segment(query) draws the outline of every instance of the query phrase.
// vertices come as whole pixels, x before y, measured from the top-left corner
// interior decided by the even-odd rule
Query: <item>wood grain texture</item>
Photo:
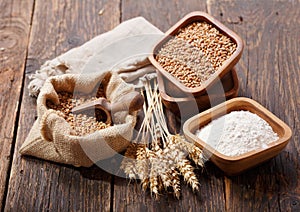
[[[13,145],[15,136],[14,135],[15,124],[18,112],[20,94],[22,89],[23,78],[28,44],[28,38],[30,30],[30,26],[33,3],[33,0],[25,0],[21,2],[15,2],[8,0],[4,0],[0,2],[1,13],[0,16],[0,97],[0,121],[1,125],[0,134],[0,209],[2,208],[7,180],[7,176],[12,158],[11,153],[11,149]]]
[[[300,211],[300,188],[299,184],[300,174],[300,134],[299,102],[300,45],[300,2],[296,0],[285,1],[281,0],[260,1],[252,0],[199,0],[179,1],[155,0],[151,1],[141,0],[91,0],[83,1],[61,0],[29,0],[15,1],[1,0],[0,5],[1,10],[0,21],[0,119],[1,126],[0,133],[0,211],[171,211]],[[25,139],[36,117],[35,100],[29,96],[26,88],[28,84],[28,75],[37,69],[47,60],[83,43],[98,34],[111,29],[120,22],[136,16],[143,16],[164,32],[187,13],[196,10],[207,11],[243,38],[245,43],[243,55],[237,67],[241,89],[239,95],[254,98],[289,125],[294,133],[292,139],[284,151],[273,159],[236,177],[227,177],[209,161],[204,170],[196,170],[201,184],[199,193],[194,194],[188,186],[183,183],[181,200],[177,200],[171,195],[165,194],[157,201],[152,198],[149,192],[143,192],[139,184],[108,174],[95,166],[90,168],[77,168],[49,162],[30,157],[20,157],[18,151]],[[31,17],[34,12],[31,32],[30,30]],[[24,79],[24,68],[26,72]],[[9,175],[9,185],[7,180]]]
[[[111,176],[97,167],[88,168],[75,168],[53,163],[30,157],[21,157],[18,151],[25,139],[36,117],[36,102],[34,98],[29,97],[28,90],[24,89],[21,103],[20,116],[18,126],[16,143],[10,176],[8,192],[6,199],[5,211],[110,211],[111,180]],[[29,47],[26,70],[26,78],[24,86],[27,88],[28,82],[28,74],[34,72],[46,60],[51,59],[68,50],[83,43],[95,36],[101,33],[111,29],[119,23],[119,1],[99,1],[95,0],[81,1],[63,0],[65,1],[55,0],[47,1],[37,0],[35,4],[32,28]],[[103,15],[98,15],[99,10],[104,9]]]
[[[175,0],[170,1],[166,0],[154,0],[150,1],[144,0],[137,1],[131,0],[122,0],[122,21],[138,16],[142,16],[148,20],[151,23],[157,27],[164,32],[168,30],[174,24],[187,14],[193,11],[206,11],[206,0],[190,0],[186,2],[185,1]]]
[[[179,201],[171,195],[165,194],[158,201],[148,192],[143,192],[138,182],[129,183],[128,179],[115,178],[114,183],[114,191],[113,210],[118,211],[197,211],[201,210],[206,211],[224,211],[225,209],[224,188],[222,172],[210,163],[207,163],[205,170],[196,172],[201,185],[199,193],[194,194],[191,188],[189,187],[182,181],[182,189],[181,193],[182,197]],[[167,30],[180,19],[188,13],[197,10],[206,11],[206,1],[195,1],[195,0],[186,2],[182,1],[155,1],[149,1],[143,0],[139,1],[127,0],[122,0],[122,21],[123,21],[136,16],[142,16],[163,31]]]
[[[116,211],[225,211],[225,204],[223,186],[223,175],[221,171],[215,169],[215,167],[209,162],[207,162],[207,167],[203,170],[197,170],[196,173],[200,183],[200,191],[197,193],[193,193],[192,189],[182,181],[181,188],[181,197],[178,201],[171,193],[163,193],[157,201],[154,196],[153,198],[149,191],[143,191],[139,181],[129,183],[129,180],[115,177],[114,184],[114,193],[113,210]]]
[[[299,193],[300,189],[299,180],[300,176],[299,137],[299,113],[300,109],[299,98],[300,87],[298,82],[299,78],[300,64],[299,56],[300,32],[299,26],[300,22],[300,1],[239,1],[235,0],[227,1],[215,1],[209,1],[208,7],[211,14],[221,19],[223,23],[231,28],[235,31],[244,39],[245,45],[243,56],[237,67],[238,73],[241,80],[241,90],[240,95],[251,97],[259,102],[267,108],[291,127],[293,132],[293,136],[290,142],[284,151],[276,157],[268,162],[237,177],[230,178],[226,178],[225,182],[227,206],[227,210],[238,211],[270,211],[296,211],[300,209],[300,202]]]
[[[195,205],[195,202],[202,202],[195,194],[194,198],[189,200],[193,203],[190,207],[189,205],[183,205],[171,195],[163,194],[159,200],[154,200],[150,193],[142,191],[140,184],[137,182],[129,184],[127,180],[123,179],[116,178],[114,188],[115,190],[114,211],[167,211],[174,210],[176,207],[180,211],[184,211],[194,205]],[[189,189],[185,186],[182,186],[184,190]]]

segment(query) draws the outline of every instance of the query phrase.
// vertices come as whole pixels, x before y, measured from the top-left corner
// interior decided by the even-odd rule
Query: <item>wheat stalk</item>
[[[153,90],[149,79],[144,79],[145,96],[141,90],[141,93],[147,102],[143,105],[143,110],[145,117],[139,131],[133,143],[139,143],[141,144],[130,145],[125,153],[125,157],[136,158],[137,162],[134,164],[131,162],[124,159],[121,167],[129,177],[138,176],[141,180],[142,188],[145,190],[149,188],[152,195],[158,198],[161,193],[168,190],[168,188],[172,188],[175,197],[179,199],[180,197],[180,180],[179,175],[181,174],[185,182],[192,187],[193,191],[199,190],[199,182],[194,172],[194,168],[191,164],[189,160],[186,160],[187,156],[202,168],[204,159],[201,150],[193,144],[188,142],[181,135],[173,135],[169,132],[165,118],[160,95],[158,93],[158,84],[154,78],[153,87]]]
[[[175,169],[173,169],[172,172],[172,186],[174,194],[174,195],[178,200],[180,197],[180,180],[178,171]]]
[[[177,167],[180,172],[184,178],[185,181],[192,187],[193,191],[198,191],[199,189],[199,184],[198,179],[197,179],[195,174],[194,173],[194,169],[193,167],[188,160],[184,159],[177,163]]]
[[[149,164],[147,160],[148,160],[146,152],[146,147],[144,145],[137,147],[136,156],[136,169],[138,173],[137,173],[140,179],[143,180],[147,178],[148,178],[149,174],[148,173],[149,167],[148,163]]]
[[[136,157],[136,153],[137,147],[136,149],[136,144],[132,143],[127,147],[124,157],[125,156],[123,160],[122,161],[120,168],[124,170],[125,174],[131,179],[136,179],[137,175],[138,177],[138,171],[136,170],[135,161]]]

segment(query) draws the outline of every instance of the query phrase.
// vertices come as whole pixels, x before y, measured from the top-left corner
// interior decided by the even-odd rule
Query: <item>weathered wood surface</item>
[[[300,53],[299,49],[300,45],[300,1],[240,1],[236,0],[226,1],[213,0],[208,3],[208,12],[219,19],[225,24],[236,32],[244,39],[245,47],[242,58],[237,67],[239,77],[241,84],[241,88],[240,95],[250,97],[259,102],[288,124],[292,129],[293,133],[293,137],[285,150],[275,158],[257,168],[247,172],[237,177],[229,178],[225,178],[226,200],[227,210],[234,211],[295,211],[300,209],[300,188],[299,181],[300,177],[299,136],[299,113],[300,109],[299,98],[300,88],[299,84],[300,62]]]
[[[300,1],[287,1],[201,0],[182,1],[174,0],[137,1],[129,0],[90,0],[86,1],[58,0],[43,1],[37,0],[16,2],[18,1],[0,1],[2,12],[0,16],[0,49],[3,45],[6,49],[0,52],[0,95],[0,118],[2,125],[0,132],[0,200],[4,196],[1,210],[6,211],[151,211],[173,210],[188,211],[300,211],[300,206],[299,131],[299,118],[300,104],[299,100],[300,86],[298,85],[300,69],[300,28]],[[161,196],[160,200],[155,201],[148,192],[144,193],[138,184],[109,174],[96,167],[81,169],[65,166],[28,157],[21,158],[18,152],[34,121],[36,114],[34,98],[29,97],[26,87],[28,83],[28,75],[38,68],[45,61],[83,43],[98,34],[113,28],[120,22],[136,16],[143,16],[164,32],[187,13],[195,10],[199,10],[208,12],[232,29],[244,39],[245,47],[242,57],[237,67],[241,89],[239,95],[253,98],[265,106],[290,126],[294,134],[286,149],[275,158],[239,176],[227,177],[211,163],[207,163],[205,170],[197,172],[201,185],[201,191],[195,195],[188,186],[182,185],[182,199],[176,200],[171,195]],[[17,106],[21,94],[20,107]],[[11,146],[15,147],[11,154]],[[20,89],[23,83],[25,89]],[[5,181],[9,175],[9,182]],[[30,32],[31,15],[32,23]],[[101,15],[97,15],[101,9]]]
[[[23,96],[21,102],[20,114],[18,122],[17,136],[10,176],[8,192],[6,199],[5,211],[82,211],[82,209],[89,211],[109,211],[110,208],[111,176],[96,167],[88,169],[76,169],[72,167],[60,165],[28,157],[22,158],[18,151],[27,136],[36,116],[36,102],[34,98],[30,97],[26,88],[28,84],[28,75],[34,72],[44,62],[76,46],[80,45],[86,41],[101,33],[111,29],[119,23],[119,1],[106,1],[100,2],[95,0],[81,1],[76,1],[68,0],[64,1],[54,0],[50,1],[36,0],[35,6],[27,60],[26,71]],[[103,14],[99,17],[98,12],[104,8]]]
[[[3,201],[5,198],[5,189],[12,156],[10,151],[13,147],[15,135],[15,130],[19,107],[19,101],[23,83],[24,68],[25,64],[28,44],[28,40],[30,29],[31,16],[33,8],[33,0],[25,0],[21,2],[6,0],[2,0],[0,3],[1,12],[0,17],[0,97],[0,121],[1,125],[0,132],[0,208],[2,208]]]

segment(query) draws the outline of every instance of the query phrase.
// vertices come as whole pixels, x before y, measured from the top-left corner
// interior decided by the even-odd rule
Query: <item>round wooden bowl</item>
[[[264,162],[277,155],[286,146],[292,135],[291,128],[264,107],[255,101],[249,98],[239,97],[227,101],[219,105],[194,116],[184,123],[183,130],[185,136],[189,141],[193,142],[201,148],[206,156],[217,166],[228,175],[236,175],[248,169]],[[278,135],[279,139],[267,145],[267,147],[251,151],[238,156],[227,156],[222,154],[199,138],[195,134],[196,130],[201,128],[213,120],[219,117],[229,113],[232,111],[239,111],[242,110],[249,111],[256,114],[267,122]]]

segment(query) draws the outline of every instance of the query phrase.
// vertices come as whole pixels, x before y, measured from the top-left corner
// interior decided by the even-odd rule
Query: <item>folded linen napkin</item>
[[[46,79],[52,76],[61,75],[67,73],[77,74],[82,73],[99,73],[109,71],[118,72],[116,73],[133,72],[121,75],[125,81],[129,83],[131,82],[136,85],[140,85],[138,78],[148,73],[154,72],[154,67],[150,63],[147,58],[155,43],[162,37],[163,33],[157,28],[142,17],[136,17],[122,23],[110,31],[97,36],[81,46],[74,48],[59,56],[51,60],[45,62],[36,73],[30,76],[30,82],[28,87],[30,95],[37,96]]]

